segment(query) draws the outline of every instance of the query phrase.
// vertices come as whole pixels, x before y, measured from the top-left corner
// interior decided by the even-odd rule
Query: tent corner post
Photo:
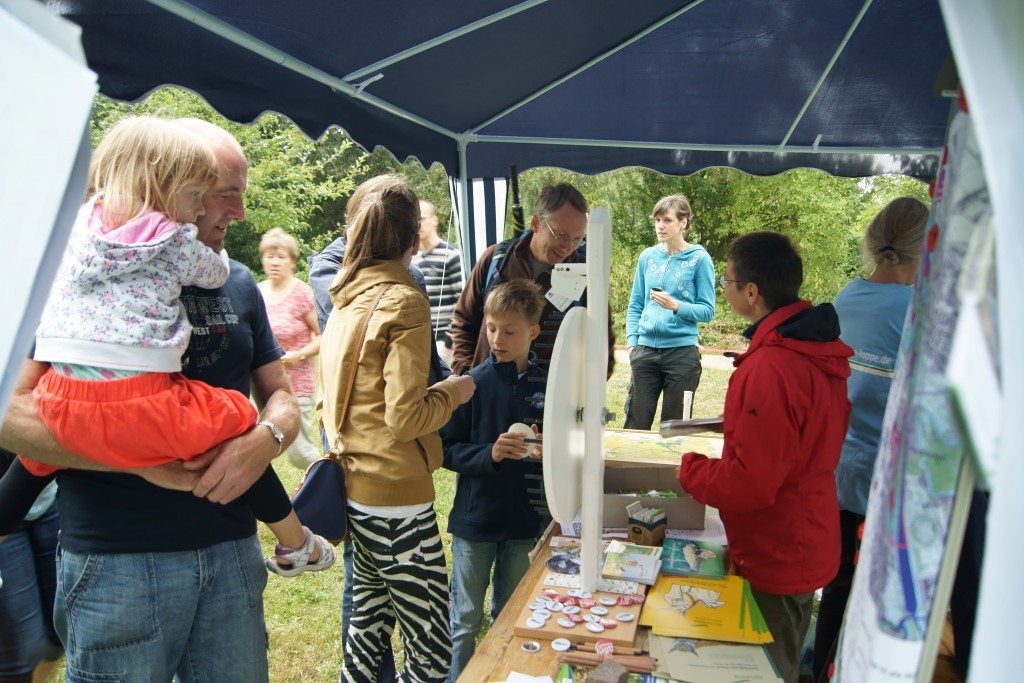
[[[468,180],[467,149],[468,145],[472,140],[472,136],[464,134],[457,137],[458,171],[458,206],[460,250],[463,262],[463,272],[468,273],[467,265],[471,267],[476,258],[470,259],[467,263],[467,248],[471,243],[468,198]]]

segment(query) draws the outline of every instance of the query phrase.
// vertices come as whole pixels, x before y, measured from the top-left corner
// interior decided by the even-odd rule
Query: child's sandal
[[[336,552],[333,546],[323,538],[314,534],[307,528],[303,527],[306,533],[306,540],[302,547],[295,549],[279,544],[275,546],[275,555],[267,559],[266,564],[268,570],[281,576],[292,577],[308,571],[320,571],[330,568],[336,560]],[[315,545],[319,546],[320,554],[315,563],[309,560]]]

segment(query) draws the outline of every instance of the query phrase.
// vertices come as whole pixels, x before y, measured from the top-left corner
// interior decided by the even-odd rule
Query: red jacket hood
[[[844,379],[850,376],[849,358],[854,355],[854,350],[839,339],[840,328],[838,316],[832,304],[827,303],[814,306],[808,301],[799,301],[775,310],[759,322],[747,351],[735,357],[733,365],[737,367],[759,347],[778,346],[795,351],[809,359],[817,368],[830,375]]]

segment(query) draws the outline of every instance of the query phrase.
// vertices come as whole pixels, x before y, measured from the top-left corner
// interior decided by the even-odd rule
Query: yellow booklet
[[[746,643],[764,643],[773,641],[746,581],[739,577],[709,578],[693,576],[681,577],[662,575],[648,594],[639,621],[640,625],[649,626],[655,635]]]

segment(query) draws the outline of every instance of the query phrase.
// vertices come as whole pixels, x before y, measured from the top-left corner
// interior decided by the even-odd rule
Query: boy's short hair
[[[788,236],[778,232],[760,231],[741,236],[732,241],[728,250],[728,259],[732,264],[734,278],[741,283],[756,283],[768,309],[774,310],[790,303],[797,298],[803,277],[802,260],[796,247]]]
[[[531,280],[518,278],[497,285],[489,292],[484,305],[484,316],[500,315],[512,313],[522,315],[530,325],[539,324],[545,303],[540,286]]]

